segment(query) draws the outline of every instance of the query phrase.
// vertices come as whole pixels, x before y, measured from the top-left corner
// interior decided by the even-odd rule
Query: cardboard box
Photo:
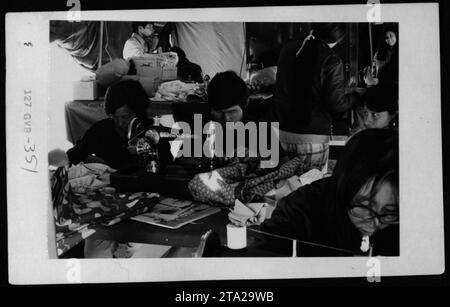
[[[168,68],[163,68],[162,73],[162,77],[160,78],[164,81],[169,81],[176,80],[177,78],[177,68],[175,67],[176,68],[166,67]]]
[[[157,82],[175,80],[177,79],[177,69],[176,64],[178,63],[178,59],[177,54],[172,52],[156,54],[147,54],[143,56],[139,57],[132,57],[136,70],[136,75],[140,77],[149,78],[153,79]]]
[[[89,80],[91,81],[75,81],[73,84],[73,100],[96,100],[98,97],[98,81],[94,80]]]

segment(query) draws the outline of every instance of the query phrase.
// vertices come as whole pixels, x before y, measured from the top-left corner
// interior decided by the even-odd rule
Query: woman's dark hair
[[[393,56],[398,55],[398,51],[399,41],[398,32],[395,26],[389,24],[384,27],[382,32],[383,36],[382,35],[380,47],[378,51],[378,58],[381,60],[386,60],[387,57],[389,53],[393,53],[395,55]],[[392,47],[386,44],[385,40],[386,34],[387,32],[391,32],[395,34],[396,40],[396,44]]]
[[[208,102],[211,108],[215,110],[220,110],[232,107],[233,106],[238,105],[243,108],[246,106],[248,97],[248,89],[244,81],[233,71],[226,71],[224,72],[218,73],[214,76],[210,82],[207,90],[208,96]]]
[[[170,52],[173,52],[177,53],[179,59],[182,60],[186,59],[186,55],[184,51],[180,48],[181,47],[174,46],[169,49]]]
[[[138,33],[139,32],[138,30],[139,26],[143,26],[141,27],[145,28],[147,24],[151,24],[151,22],[132,22],[132,29],[134,33]]]
[[[387,33],[387,32],[391,32],[395,34],[396,38],[396,45],[398,42],[398,31],[396,26],[392,24],[387,24],[383,29],[383,42]]]
[[[366,129],[354,135],[349,141],[345,147],[338,161],[334,170],[333,175],[336,185],[336,199],[340,207],[348,207],[352,199],[360,189],[369,179],[374,178],[374,186],[376,186],[385,175],[390,174],[390,177],[393,181],[394,186],[398,186],[399,150],[398,132],[387,129]]]
[[[337,163],[333,172],[332,178],[335,188],[335,193],[333,193],[333,199],[334,207],[329,216],[330,221],[343,231],[335,234],[338,240],[342,242],[347,241],[350,231],[353,227],[349,221],[347,213],[353,198],[359,191],[369,180],[374,179],[371,195],[374,195],[381,182],[390,182],[394,188],[398,191],[399,183],[399,145],[398,132],[390,129],[366,129],[354,135],[347,143]]]
[[[129,107],[138,118],[143,119],[147,118],[146,111],[149,102],[147,94],[142,86],[139,81],[133,80],[126,80],[114,84],[110,86],[107,90],[105,97],[105,110],[106,114],[114,114],[116,110],[120,108],[125,105]]]
[[[312,27],[314,28],[313,34],[315,37],[320,39],[326,42],[327,43],[334,43],[338,41],[344,37],[346,33],[346,28],[344,24],[340,23],[319,23]]]
[[[362,98],[364,105],[370,110],[377,112],[383,112],[387,111],[392,115],[398,111],[398,94],[395,86],[388,84],[381,84],[376,86],[369,88]]]

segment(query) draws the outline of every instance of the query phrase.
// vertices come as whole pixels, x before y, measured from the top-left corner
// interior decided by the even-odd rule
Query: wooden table
[[[193,248],[197,248],[200,243],[202,235],[212,229],[214,233],[220,240],[206,252],[207,256],[222,257],[290,257],[291,254],[267,248],[263,239],[258,233],[247,230],[247,247],[240,250],[234,250],[227,248],[226,244],[227,240],[226,227],[229,221],[227,216],[228,210],[223,209],[222,211],[191,223],[176,229],[171,229],[152,225],[132,220],[127,220],[115,225],[108,227],[100,227],[92,237],[93,239],[102,240],[112,240],[122,242],[130,242],[165,245],[177,247]]]

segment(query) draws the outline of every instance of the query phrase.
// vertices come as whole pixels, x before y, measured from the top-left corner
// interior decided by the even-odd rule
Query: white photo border
[[[67,12],[11,13],[6,14],[6,107],[8,242],[9,283],[16,284],[113,283],[129,282],[252,279],[288,279],[330,277],[366,277],[371,268],[366,257],[316,258],[209,258],[155,259],[59,259],[48,254],[54,247],[54,231],[51,224],[52,208],[48,174],[47,149],[49,68],[49,20],[64,20],[75,17],[84,20],[124,21],[141,20],[168,21],[313,22],[369,22],[368,18],[379,17],[381,22],[398,22],[401,41],[399,47],[400,197],[402,222],[400,226],[400,257],[378,257],[382,276],[435,275],[442,274],[445,268],[444,244],[441,125],[441,93],[440,70],[439,19],[438,3],[417,4],[382,4],[378,15],[375,7],[368,5],[343,5],[275,7],[102,11],[80,11],[80,16]],[[36,168],[30,169],[30,149],[33,145],[37,163]],[[31,107],[23,103],[25,95],[31,95]],[[23,132],[31,123],[31,132]]]

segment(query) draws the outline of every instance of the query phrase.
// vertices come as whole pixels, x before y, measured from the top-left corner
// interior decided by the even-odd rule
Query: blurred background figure
[[[197,64],[193,63],[188,60],[184,51],[180,47],[174,46],[169,49],[169,51],[177,53],[178,57],[177,72],[178,79],[184,82],[193,82],[202,83],[203,81],[202,71],[201,67]]]
[[[374,56],[372,71],[367,70],[364,80],[368,87],[383,83],[390,84],[394,86],[398,86],[398,36],[394,26],[389,25],[384,28],[382,44]]]
[[[123,58],[127,60],[133,57],[139,57],[147,53],[153,53],[157,50],[159,42],[158,35],[153,27],[153,23],[147,22],[133,22],[132,24],[133,32],[130,38],[126,42],[123,49]]]

